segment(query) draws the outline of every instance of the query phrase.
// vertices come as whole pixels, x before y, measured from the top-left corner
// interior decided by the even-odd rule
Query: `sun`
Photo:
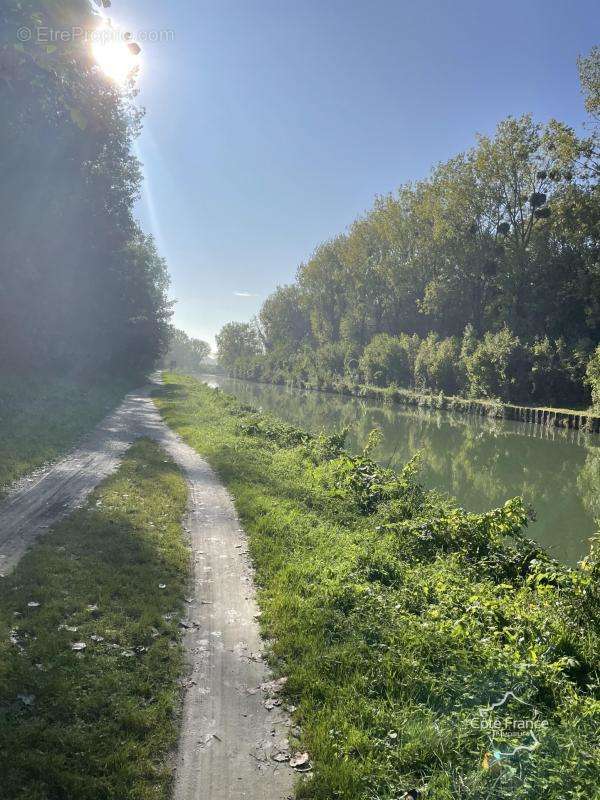
[[[92,44],[92,52],[97,64],[105,75],[116,84],[123,85],[129,80],[134,72],[139,66],[139,60],[130,47],[131,43],[124,39],[118,31],[103,25],[97,32],[98,36]]]

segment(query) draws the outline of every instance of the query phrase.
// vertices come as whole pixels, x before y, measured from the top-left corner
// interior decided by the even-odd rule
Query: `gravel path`
[[[268,702],[276,690],[262,655],[262,645],[255,617],[257,612],[251,567],[247,556],[245,535],[241,528],[230,496],[207,463],[164,424],[146,389],[128,395],[120,407],[89,435],[79,448],[47,469],[20,483],[0,507],[0,574],[8,573],[35,539],[82,504],[96,485],[116,470],[125,451],[141,435],[156,440],[183,470],[190,488],[186,528],[193,554],[193,588],[184,640],[189,667],[185,685],[182,730],[176,764],[174,800],[283,800],[290,796],[293,782],[292,769],[272,758],[286,749],[289,720],[280,707]]]

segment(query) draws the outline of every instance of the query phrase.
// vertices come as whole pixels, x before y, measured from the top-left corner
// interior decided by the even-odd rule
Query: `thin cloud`
[[[244,291],[234,291],[233,294],[238,297],[251,298],[258,297],[260,296],[258,294]]]

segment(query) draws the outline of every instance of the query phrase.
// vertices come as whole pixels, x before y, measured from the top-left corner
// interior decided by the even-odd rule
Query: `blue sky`
[[[585,118],[577,77],[576,57],[598,43],[599,3],[586,0],[506,0],[498,5],[476,0],[216,0],[114,0],[111,12],[116,22],[134,31],[173,31],[173,40],[144,44],[139,102],[147,108],[144,132],[138,144],[147,184],[139,211],[145,228],[154,234],[171,270],[176,324],[191,334],[211,341],[225,321],[249,319],[276,285],[292,281],[299,263],[307,259],[318,243],[344,230],[355,217],[370,207],[375,195],[395,190],[401,183],[426,176],[431,167],[473,144],[476,132],[491,133],[499,119],[529,111],[541,122],[553,116],[579,127]]]

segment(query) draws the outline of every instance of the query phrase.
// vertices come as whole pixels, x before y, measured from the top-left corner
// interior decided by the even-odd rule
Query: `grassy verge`
[[[176,467],[154,443],[142,440],[131,448],[118,472],[94,493],[87,506],[49,533],[24,557],[13,574],[0,583],[0,797],[10,800],[152,800],[169,797],[170,773],[165,761],[176,740],[177,682],[182,666],[178,624],[188,578],[188,555],[180,524],[187,497],[186,484]]]
[[[28,472],[56,458],[75,444],[80,437],[111,411],[132,386],[130,382],[121,379],[109,378],[85,385],[72,380],[47,376],[31,376],[27,377],[1,375],[0,380],[0,496],[9,484]]]
[[[249,536],[258,582],[264,632],[271,641],[275,671],[289,678],[285,688],[302,730],[302,742],[314,760],[314,776],[298,788],[298,796],[315,800],[393,800],[412,788],[435,800],[597,798],[600,769],[600,622],[599,571],[593,559],[576,572],[553,562],[522,533],[528,515],[518,499],[486,514],[468,514],[420,487],[411,464],[400,475],[379,467],[366,454],[354,458],[344,452],[339,437],[313,437],[192,380],[170,375],[156,398],[166,421],[213,464],[233,494]]]

